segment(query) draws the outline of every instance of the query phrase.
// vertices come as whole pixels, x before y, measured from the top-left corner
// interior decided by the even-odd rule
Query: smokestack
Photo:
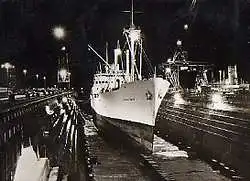
[[[117,43],[117,47],[118,48],[114,49],[114,59],[115,69],[118,70],[119,70],[119,66],[118,61],[120,55],[121,57],[121,51],[119,43],[119,39]]]

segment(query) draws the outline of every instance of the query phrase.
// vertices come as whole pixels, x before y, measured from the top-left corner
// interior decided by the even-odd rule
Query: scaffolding
[[[182,89],[180,82],[180,72],[183,71],[187,71],[189,72],[194,71],[198,74],[196,74],[195,87],[208,86],[209,84],[207,73],[212,67],[214,65],[211,65],[206,62],[195,62],[197,61],[192,62],[187,60],[188,59],[188,55],[187,51],[183,50],[182,43],[179,39],[177,42],[177,47],[175,52],[174,53],[173,57],[169,58],[166,62],[162,63],[163,72],[165,73],[166,79],[170,82],[171,86],[170,87],[174,90],[178,90]]]

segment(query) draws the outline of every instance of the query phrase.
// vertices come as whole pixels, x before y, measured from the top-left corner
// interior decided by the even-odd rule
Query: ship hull
[[[99,129],[98,130],[102,135],[116,143],[125,145],[125,146],[138,149],[142,152],[152,152],[153,144],[153,131],[154,127],[152,126],[147,125],[139,123],[132,122],[128,122],[127,120],[116,119],[107,117],[97,114],[95,114],[94,121],[95,126]]]
[[[104,92],[97,94],[92,94],[91,101],[91,106],[94,111],[95,115],[95,123],[99,131],[116,139],[121,138],[124,143],[128,141],[132,143],[131,145],[142,148],[146,148],[142,150],[152,151],[153,133],[153,129],[155,125],[155,120],[160,104],[168,89],[169,85],[167,81],[160,78],[155,78],[148,80],[142,80],[124,84],[117,90],[115,90],[108,92]]]

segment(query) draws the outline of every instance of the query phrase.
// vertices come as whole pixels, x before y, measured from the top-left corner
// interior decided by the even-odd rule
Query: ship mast
[[[142,43],[141,34],[141,30],[135,27],[134,22],[134,9],[133,0],[132,0],[131,11],[131,21],[129,29],[124,29],[124,32],[123,32],[125,36],[129,47],[131,58],[131,69],[130,73],[131,81],[134,81],[135,79],[135,72],[138,76],[138,79],[141,80],[142,78],[141,74],[142,60]],[[140,59],[139,72],[136,64],[136,51],[138,51]]]
[[[133,0],[132,0],[131,7],[131,27],[135,26],[134,25],[134,9],[133,4],[134,4]]]

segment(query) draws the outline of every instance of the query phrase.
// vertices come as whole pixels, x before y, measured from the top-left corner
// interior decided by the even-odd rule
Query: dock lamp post
[[[46,76],[43,77],[44,85],[45,90],[46,88]]]
[[[58,83],[69,83],[70,85],[70,79],[69,81],[70,74],[68,68],[68,55],[66,51],[66,47],[64,46],[62,46],[60,50],[63,52],[63,56],[65,56],[65,58],[66,62],[62,64],[67,64],[65,65],[67,66],[63,65],[64,66],[60,65],[63,61],[64,60],[60,61],[60,57],[58,62],[60,69],[59,67],[58,74]],[[55,39],[59,40],[63,40],[65,38],[66,34],[65,28],[64,27],[59,25],[60,26],[56,26],[52,29],[52,33]]]
[[[8,62],[7,62],[3,64],[1,64],[1,68],[7,69],[6,70],[6,76],[7,88],[7,92],[8,94],[9,82],[9,70],[15,68],[15,66],[14,66]]]
[[[35,75],[36,79],[37,89],[39,86],[39,74],[37,74]]]
[[[187,31],[189,27],[188,24],[185,24],[184,26],[184,30],[186,30]]]
[[[26,75],[27,77],[27,69],[23,69],[23,72],[22,70],[24,77],[24,88],[26,88],[27,80]]]
[[[69,70],[69,58],[68,54],[66,50],[66,48],[67,47],[63,46],[62,45],[61,50],[63,53],[64,58],[65,56],[64,60],[65,58],[64,66],[65,66],[62,70],[65,68],[66,69],[66,73],[62,73],[66,75],[67,79],[66,79],[68,83],[67,88],[70,89],[71,75],[71,74]]]
[[[27,74],[27,69],[23,69],[23,73],[25,77]]]

